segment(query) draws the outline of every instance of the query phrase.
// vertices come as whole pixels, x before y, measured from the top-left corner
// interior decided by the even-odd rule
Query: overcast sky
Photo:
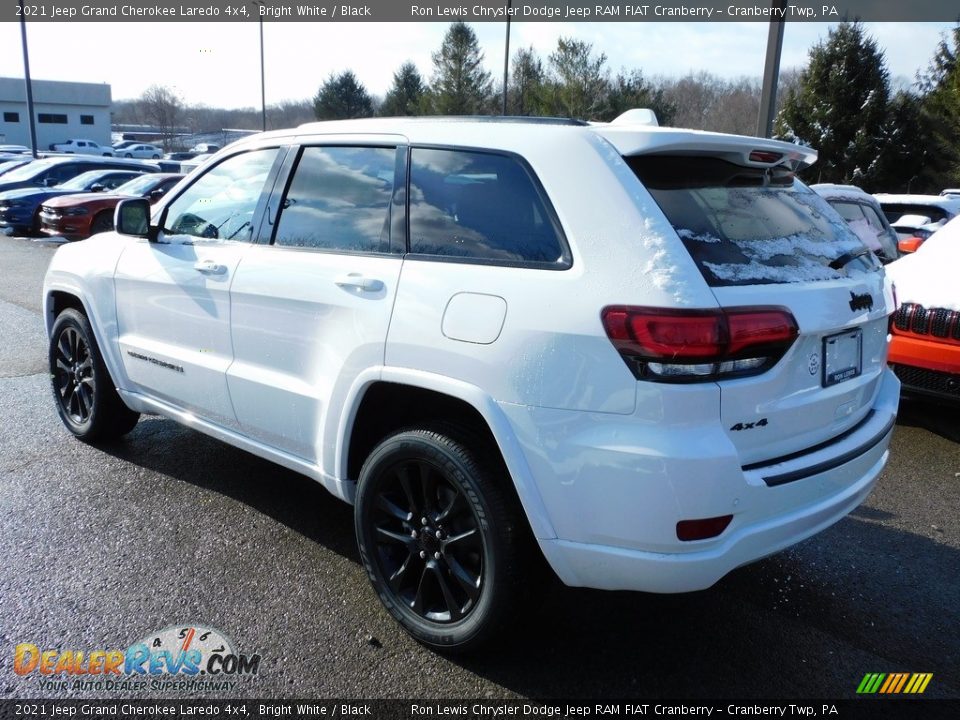
[[[134,98],[153,83],[171,86],[186,103],[233,108],[260,106],[258,22],[238,23],[34,23],[27,25],[32,78],[110,83],[114,99]],[[391,84],[392,74],[406,59],[414,62],[427,80],[432,72],[431,53],[439,48],[448,23],[266,23],[264,29],[267,104],[312,97],[329,73],[352,69],[370,92],[382,95]],[[605,23],[512,22],[511,50],[532,45],[545,60],[561,35],[592,42],[595,50],[605,52],[612,70],[640,68],[646,76],[679,76],[704,70],[723,77],[762,76],[767,30],[766,23]],[[908,82],[928,63],[943,32],[952,26],[948,23],[890,23],[866,23],[866,28],[884,51],[892,78]],[[782,69],[803,66],[810,46],[826,37],[829,24],[788,23],[785,32]],[[0,23],[0,76],[24,77],[19,23]],[[500,23],[474,23],[488,67],[496,79],[503,76],[504,25]]]

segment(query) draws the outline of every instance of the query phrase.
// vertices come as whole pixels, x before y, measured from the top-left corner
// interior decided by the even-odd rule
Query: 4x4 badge
[[[740,431],[768,426],[768,421],[765,417],[757,421],[745,423],[737,423],[729,429],[732,431]]]
[[[857,294],[851,291],[851,299],[849,304],[852,311],[862,310],[864,309],[869,310],[873,310],[873,301],[872,297],[869,293]]]

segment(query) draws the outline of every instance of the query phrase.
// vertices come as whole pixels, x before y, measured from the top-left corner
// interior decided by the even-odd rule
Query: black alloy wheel
[[[79,426],[89,422],[92,416],[96,386],[93,371],[93,361],[87,341],[76,327],[70,326],[63,328],[55,344],[55,354],[54,387],[62,411],[75,424]]]
[[[88,441],[115,439],[131,431],[139,419],[139,413],[130,410],[120,398],[99,351],[88,319],[81,311],[71,308],[60,313],[53,326],[48,353],[51,384],[58,414],[66,427],[80,439]]]
[[[407,430],[387,438],[373,451],[361,471],[355,513],[360,552],[368,575],[383,604],[408,632],[420,641],[439,649],[464,650],[479,645],[501,626],[509,610],[515,610],[515,594],[523,584],[518,578],[522,558],[521,521],[515,499],[505,491],[502,482],[455,433],[445,428]]]

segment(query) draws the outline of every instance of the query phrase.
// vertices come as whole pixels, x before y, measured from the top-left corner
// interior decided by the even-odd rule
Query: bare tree
[[[165,86],[151,85],[142,95],[139,100],[140,113],[146,122],[154,125],[162,137],[162,141],[165,151],[174,143],[178,125],[183,111],[183,103],[173,90]]]

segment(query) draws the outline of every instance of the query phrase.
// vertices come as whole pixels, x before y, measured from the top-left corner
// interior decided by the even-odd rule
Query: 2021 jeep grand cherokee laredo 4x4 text
[[[840,519],[868,495],[886,460],[900,386],[885,364],[892,293],[881,266],[826,203],[793,177],[793,170],[816,159],[810,150],[777,142],[633,124],[452,119],[378,119],[314,124],[246,139],[222,150],[151,211],[144,200],[127,200],[117,209],[117,231],[57,251],[45,281],[45,309],[55,401],[65,425],[82,439],[103,439],[128,433],[141,413],[158,413],[314,478],[354,507],[362,561],[384,605],[411,635],[432,646],[463,649],[479,642],[523,604],[526,564],[544,558],[566,585],[678,593],[708,587],[733,569],[802,540]]]

